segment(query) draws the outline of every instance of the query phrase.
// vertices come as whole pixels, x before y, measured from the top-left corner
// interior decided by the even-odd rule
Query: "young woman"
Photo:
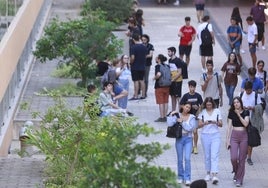
[[[238,75],[239,75],[241,71],[240,66],[237,61],[237,57],[235,53],[233,52],[231,52],[228,57],[228,58],[227,62],[225,62],[221,69],[222,73],[222,77],[224,78],[224,83],[226,91],[226,93],[229,99],[229,105],[233,104],[232,103],[234,92],[237,85],[238,79]]]
[[[122,55],[119,63],[116,67],[116,73],[118,80],[119,85],[126,91],[129,92],[129,79],[131,76],[131,74],[129,64],[129,56],[125,55]],[[118,100],[118,106],[119,106],[124,109],[126,109],[127,108],[128,96],[126,96],[119,99]]]
[[[168,111],[168,106],[169,90],[169,86],[167,86],[161,87],[159,84],[159,79],[161,76],[160,68],[160,64],[161,64],[165,66],[169,66],[163,64],[168,60],[166,59],[168,58],[161,54],[160,54],[156,57],[156,61],[157,65],[155,67],[155,75],[153,79],[154,81],[155,79],[155,87],[154,85],[155,90],[155,94],[156,102],[159,106],[160,117],[154,121],[157,122],[166,122],[166,115]]]
[[[217,184],[219,180],[217,176],[217,175],[219,171],[218,167],[219,159],[220,146],[221,142],[221,138],[219,130],[219,127],[222,127],[222,118],[220,110],[217,108],[215,103],[212,97],[206,97],[202,105],[202,110],[198,117],[199,121],[198,125],[200,129],[201,128],[202,128],[201,133],[201,140],[204,152],[205,158],[205,168],[207,172],[207,174],[204,179],[209,182],[211,179],[213,184]]]
[[[240,97],[235,97],[232,102],[231,107],[228,114],[228,127],[226,137],[226,145],[227,149],[230,149],[231,163],[232,163],[233,171],[234,174],[233,181],[236,182],[236,186],[238,187],[242,186],[243,181],[245,173],[245,164],[247,156],[248,142],[248,135],[246,129],[249,123],[249,111],[243,109],[243,105],[242,101]]]
[[[178,181],[180,184],[184,182],[187,187],[191,184],[191,164],[192,140],[192,135],[193,131],[197,126],[195,117],[196,116],[191,113],[192,107],[191,102],[187,102],[181,107],[179,115],[176,111],[171,112],[169,116],[174,117],[175,117],[175,121],[174,120],[174,118],[170,118],[174,121],[168,121],[168,124],[171,125],[173,124],[177,121],[181,123],[183,128],[182,133],[182,137],[178,139],[176,139],[175,145],[177,154],[178,170]],[[183,166],[183,162],[185,163]]]

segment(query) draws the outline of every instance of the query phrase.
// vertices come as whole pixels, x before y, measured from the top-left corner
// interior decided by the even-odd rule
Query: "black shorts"
[[[196,10],[204,10],[205,4],[195,4]]]
[[[261,41],[263,37],[265,31],[265,27],[264,23],[256,23],[258,34],[258,41]]]
[[[190,56],[191,51],[192,49],[192,45],[188,46],[190,45],[179,45],[179,55],[184,55],[185,53],[186,56]]]
[[[182,81],[180,82],[172,82],[170,88],[170,95],[172,96],[181,97],[182,89]]]
[[[213,56],[213,48],[212,44],[210,45],[200,45],[200,49],[199,47],[200,53],[199,51],[200,55],[201,56]]]
[[[145,71],[131,70],[132,81],[137,81],[144,80],[144,77]]]

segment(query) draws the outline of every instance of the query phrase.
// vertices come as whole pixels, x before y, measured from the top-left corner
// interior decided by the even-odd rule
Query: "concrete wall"
[[[0,77],[1,75],[0,84],[0,101],[2,101],[9,84],[16,69],[16,67],[22,54],[26,44],[39,15],[39,13],[45,1],[46,0],[24,0],[24,1],[10,25],[7,31],[3,37],[0,43]],[[2,127],[0,142],[0,156],[7,156],[10,144],[13,137],[12,133],[13,129],[13,123],[12,125],[13,118],[11,118],[5,123],[4,130]]]

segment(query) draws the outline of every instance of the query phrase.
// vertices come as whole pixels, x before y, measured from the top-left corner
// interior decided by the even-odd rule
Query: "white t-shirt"
[[[204,121],[202,122],[209,121],[217,121],[222,120],[222,116],[220,111],[217,107],[216,109],[214,109],[211,115],[207,113],[207,110],[205,109],[204,108],[198,116],[198,119]],[[200,132],[208,134],[215,133],[219,132],[219,127],[215,124],[209,124],[207,125],[206,125],[202,127],[202,131]]]
[[[245,107],[250,107],[248,106],[254,107],[256,105],[255,100],[255,93],[253,90],[252,93],[248,95],[246,92],[247,91],[244,91],[242,96],[241,99],[243,103],[244,108]],[[261,101],[260,96],[258,93],[257,100],[257,104],[261,104]],[[252,110],[248,110],[250,111],[250,115],[251,117]]]
[[[253,25],[248,25],[248,32],[247,37],[248,43],[253,43],[255,39],[255,35],[258,35],[257,27],[255,23],[251,24]]]
[[[212,24],[211,24],[207,22],[204,22],[200,24],[197,29],[197,33],[200,46],[202,44],[201,35],[201,31],[204,30],[208,23],[208,30],[211,32],[213,32]]]

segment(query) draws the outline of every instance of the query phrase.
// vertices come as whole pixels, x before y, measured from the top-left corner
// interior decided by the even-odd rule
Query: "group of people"
[[[230,150],[231,161],[233,169],[235,185],[239,188],[243,184],[245,172],[245,164],[247,160],[249,165],[253,165],[252,157],[252,147],[247,144],[248,137],[246,129],[250,121],[259,128],[260,133],[263,129],[263,122],[259,121],[265,107],[265,94],[268,88],[268,79],[264,70],[264,61],[260,60],[257,62],[255,54],[258,41],[262,41],[262,49],[265,50],[264,41],[264,29],[260,23],[255,29],[254,22],[257,24],[255,12],[257,12],[254,7],[260,6],[263,11],[262,0],[256,0],[256,3],[251,10],[251,15],[246,19],[249,26],[247,34],[250,52],[253,66],[248,69],[248,78],[244,79],[241,86],[241,95],[234,97],[234,92],[236,88],[243,63],[240,53],[243,31],[242,21],[237,7],[235,8],[231,17],[231,24],[227,31],[227,40],[229,44],[230,50],[226,61],[221,68],[221,73],[215,72],[213,60],[213,45],[215,42],[212,24],[209,22],[210,18],[202,12],[197,11],[197,16],[199,24],[197,30],[190,24],[191,18],[185,16],[185,24],[179,29],[178,34],[180,41],[178,51],[179,57],[176,56],[176,48],[172,46],[167,49],[168,58],[162,54],[158,54],[155,58],[156,64],[153,79],[155,81],[154,85],[156,102],[159,107],[159,116],[154,122],[167,122],[169,95],[171,99],[171,112],[168,116],[172,116],[177,113],[176,120],[182,124],[183,128],[183,134],[181,138],[175,140],[175,144],[178,160],[178,183],[184,183],[187,185],[191,185],[191,153],[197,154],[198,133],[198,129],[201,129],[201,141],[204,152],[205,166],[206,174],[204,180],[217,184],[219,181],[218,175],[219,171],[219,160],[221,141],[221,137],[219,128],[223,126],[221,112],[219,108],[223,105],[223,84],[225,89],[230,109],[228,113],[228,128],[226,136],[226,148]],[[129,55],[123,55],[121,59],[113,62],[109,74],[109,80],[103,84],[103,90],[100,95],[100,103],[102,115],[111,115],[119,113],[129,115],[134,115],[127,110],[127,101],[132,100],[142,100],[148,97],[149,74],[152,63],[154,47],[150,42],[150,37],[143,32],[144,21],[142,17],[143,12],[139,9],[136,15],[128,19],[128,30],[126,34],[129,38]],[[188,82],[189,91],[182,95],[183,72],[183,65],[189,66],[192,43],[198,37],[202,68],[199,81],[203,93],[199,94],[196,90],[197,83],[194,79]],[[170,85],[160,87],[159,80],[163,75],[162,66],[166,65],[170,68]],[[132,79],[134,86],[133,96],[128,99],[129,87],[129,78]],[[205,5],[201,2],[196,1],[196,8],[203,10]],[[207,29],[210,34],[209,38],[205,40],[203,31]],[[254,119],[258,119],[259,122],[254,122]],[[204,40],[211,41],[205,43]]]
[[[191,185],[191,153],[197,153],[197,142],[198,138],[197,129],[201,128],[201,142],[204,150],[205,166],[207,173],[204,180],[217,184],[219,180],[217,176],[218,172],[219,156],[221,141],[221,137],[219,129],[222,125],[222,116],[219,107],[223,105],[223,89],[222,84],[224,84],[227,97],[230,108],[228,114],[228,129],[226,135],[226,149],[230,150],[231,161],[234,175],[233,180],[238,188],[243,185],[245,172],[245,162],[253,166],[252,155],[252,146],[248,145],[248,137],[247,128],[250,122],[254,126],[258,128],[260,134],[263,130],[263,120],[262,116],[266,105],[265,98],[265,94],[267,90],[267,74],[264,68],[264,60],[257,61],[256,50],[260,41],[262,50],[266,49],[264,42],[264,12],[265,6],[261,0],[257,0],[251,9],[250,14],[247,18],[248,28],[248,32],[243,32],[241,17],[235,13],[239,11],[238,7],[235,8],[231,17],[231,24],[227,31],[227,40],[229,44],[229,52],[227,60],[222,67],[220,73],[214,72],[213,57],[213,45],[215,42],[212,25],[209,21],[209,16],[204,16],[201,23],[198,27],[197,32],[190,24],[190,17],[185,17],[185,25],[179,29],[178,36],[180,37],[179,52],[179,61],[183,61],[183,56],[186,56],[185,61],[189,66],[192,44],[196,37],[199,39],[199,45],[202,68],[202,72],[200,80],[204,101],[199,93],[195,92],[196,82],[192,80],[188,82],[189,90],[181,99],[182,69],[179,62],[178,64],[172,62],[176,57],[174,47],[168,48],[168,55],[170,58],[167,63],[170,67],[171,75],[171,86],[160,87],[157,81],[162,75],[160,64],[164,65],[168,59],[160,53],[156,58],[157,64],[155,68],[155,90],[156,102],[159,106],[160,116],[155,122],[166,122],[170,125],[169,119],[165,115],[168,111],[168,97],[171,96],[171,101],[172,111],[168,117],[178,113],[176,120],[182,124],[183,130],[182,137],[176,139],[175,144],[178,161],[178,183],[184,183],[187,185]],[[252,66],[248,70],[248,77],[243,80],[241,87],[241,95],[234,97],[234,94],[243,62],[240,53],[240,49],[242,41],[242,34],[247,33],[247,38],[249,46],[249,50],[252,60]],[[206,28],[210,33],[210,43],[204,43],[202,33]],[[175,110],[178,102],[179,110]],[[195,117],[196,121],[191,118]],[[173,86],[177,84],[177,88]]]

